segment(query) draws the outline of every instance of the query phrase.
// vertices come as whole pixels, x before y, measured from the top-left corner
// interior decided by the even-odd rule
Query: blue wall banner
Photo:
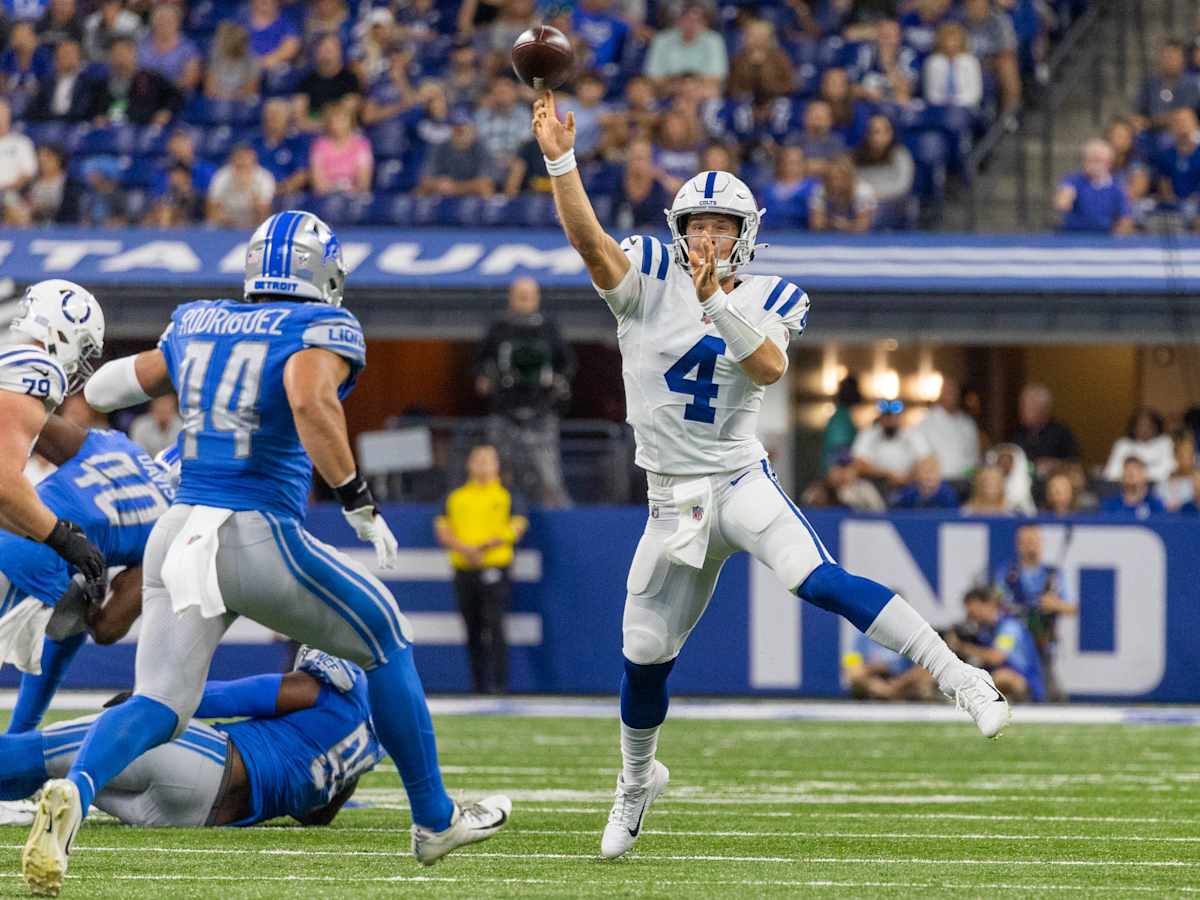
[[[1135,291],[1151,294],[1200,292],[1200,238],[1184,237],[1170,245],[1151,237],[1062,236],[880,235],[848,237],[792,232],[771,233],[768,227],[762,236],[771,246],[759,252],[752,269],[798,281],[806,290],[959,293],[1101,293]],[[0,229],[0,272],[23,283],[50,277],[69,277],[88,285],[212,285],[227,282],[232,290],[241,286],[246,233],[203,229],[176,230],[51,228],[35,230]],[[506,286],[514,275],[532,274],[548,286],[587,288],[589,282],[581,260],[558,230],[345,228],[338,231],[357,287],[414,287],[469,288]]]
[[[1060,623],[1059,677],[1073,698],[1095,700],[1197,702],[1200,692],[1200,521],[1166,517],[1144,522],[1085,519],[1043,523],[1046,558],[1061,567],[1067,596],[1080,604],[1080,615]],[[645,508],[597,507],[536,513],[514,569],[516,589],[509,621],[513,689],[522,693],[615,693],[621,672],[621,616],[627,568],[646,518]],[[727,562],[712,604],[684,650],[671,678],[674,693],[829,697],[840,695],[839,658],[855,633],[838,618],[798,600],[777,584],[770,572],[742,554]],[[848,568],[892,586],[938,627],[961,619],[961,597],[968,587],[1012,558],[1017,520],[981,520],[931,514],[868,517],[816,511],[809,517],[828,548]],[[464,633],[455,609],[448,564],[432,538],[433,506],[393,506],[385,510],[403,549],[400,569],[376,573],[389,584],[416,628],[418,665],[430,692],[466,691],[469,685]],[[262,628],[242,620],[231,631],[214,664],[213,677],[231,677],[279,668],[287,653]],[[132,681],[133,644],[106,648],[87,645],[67,681],[70,687],[125,687]],[[317,506],[307,522],[316,535],[371,565],[374,551],[355,541],[336,506]],[[0,685],[16,683],[11,667],[0,676]]]

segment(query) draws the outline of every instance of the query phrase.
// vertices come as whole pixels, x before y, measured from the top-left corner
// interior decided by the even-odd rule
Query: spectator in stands
[[[946,635],[948,645],[964,660],[985,669],[991,674],[997,688],[1011,701],[1043,702],[1046,698],[1044,681],[1036,645],[1026,626],[1020,619],[1005,612],[999,594],[989,588],[980,587],[971,589],[963,599],[967,620]]]
[[[178,89],[158,72],[138,68],[136,44],[130,38],[116,38],[111,43],[106,77],[98,80],[93,93],[90,114],[94,124],[100,127],[128,122],[137,125],[153,124],[164,127],[182,106],[184,100]]]
[[[304,190],[309,180],[309,150],[305,138],[296,133],[291,126],[291,105],[285,98],[271,98],[263,104],[261,131],[252,143],[260,163],[275,179],[277,194],[284,196]]]
[[[567,112],[573,113],[575,121],[575,150],[580,159],[588,159],[594,154],[600,138],[602,118],[607,111],[604,101],[606,86],[604,81],[596,72],[586,72],[574,81],[575,95],[565,97],[556,104],[560,114],[565,116]]]
[[[911,9],[900,20],[904,43],[922,56],[935,52],[936,38],[941,27],[951,21],[951,0],[916,0]]]
[[[678,182],[656,165],[652,146],[648,141],[636,140],[629,146],[625,165],[620,180],[619,188],[614,196],[615,208],[614,216],[619,230],[629,230],[658,225],[661,221],[662,211],[670,206]]]
[[[22,206],[21,193],[37,174],[38,164],[33,142],[28,136],[11,130],[12,118],[10,105],[4,97],[0,96],[0,209],[6,210],[11,206]]]
[[[569,399],[576,359],[554,320],[540,312],[540,290],[536,281],[526,277],[517,279],[510,285],[507,314],[492,323],[481,343],[477,359],[475,391],[490,403],[489,436],[513,474],[514,483],[526,499],[544,506],[561,508],[571,504],[562,476],[559,442],[559,413]]]
[[[455,45],[451,52],[449,66],[444,75],[444,86],[447,102],[453,107],[477,105],[483,94],[486,83],[482,63],[473,45],[464,42]]]
[[[1170,138],[1170,143],[1160,149],[1152,164],[1157,183],[1157,192],[1160,202],[1172,205],[1182,205],[1186,219],[1194,219],[1196,215],[1196,196],[1200,191],[1200,128],[1195,111],[1190,108],[1179,108],[1166,113]]]
[[[420,145],[425,148],[426,156],[433,148],[449,141],[453,130],[451,110],[442,84],[436,80],[428,79],[420,84],[417,91],[418,109],[414,110],[417,119],[414,131]]]
[[[852,446],[852,452],[860,474],[868,478],[884,480],[897,487],[907,484],[911,479],[914,467],[919,460],[931,454],[931,449],[917,429],[901,427],[900,417],[905,405],[899,400],[880,400],[877,405],[879,416],[876,422],[857,435]]]
[[[361,84],[369,87],[388,75],[393,52],[399,49],[394,14],[387,7],[374,7],[367,14],[361,25],[356,29],[358,36],[350,52],[351,65]]]
[[[626,84],[624,94],[624,107],[621,111],[612,113],[612,117],[619,117],[627,121],[634,135],[647,140],[655,133],[660,111],[653,84],[650,79],[640,76],[633,76]]]
[[[1192,499],[1185,502],[1176,510],[1180,515],[1191,516],[1200,516],[1200,468],[1192,471]]]
[[[316,42],[326,35],[332,35],[337,39],[343,51],[349,46],[351,35],[352,20],[345,0],[309,0],[303,26],[303,37],[306,46],[314,46]]]
[[[809,224],[813,231],[834,231],[846,233],[864,233],[872,228],[877,207],[874,193],[869,185],[859,179],[853,163],[848,156],[840,156],[831,161],[826,168],[820,182],[814,190],[810,200]]]
[[[1034,383],[1025,386],[1020,393],[1018,405],[1018,426],[1011,441],[1020,447],[1026,456],[1033,464],[1038,474],[1044,477],[1058,462],[1079,458],[1078,444],[1069,427],[1052,417],[1053,395],[1045,385]]]
[[[940,464],[941,470],[948,479],[966,479],[979,463],[980,444],[978,427],[974,419],[962,409],[962,387],[953,377],[943,376],[939,398],[929,409],[918,427]]]
[[[1033,499],[1033,478],[1028,458],[1020,446],[1010,443],[1003,443],[990,448],[985,456],[986,464],[998,466],[1005,479],[1004,487],[1005,499],[1010,509],[1021,515],[1033,515],[1037,511]]]
[[[1081,460],[1071,460],[1056,467],[1053,471],[1065,475],[1070,482],[1074,497],[1074,508],[1081,513],[1093,513],[1099,509],[1100,502],[1096,493],[1091,490],[1087,473]]]
[[[518,36],[534,24],[535,4],[534,0],[505,0],[500,7],[499,13],[481,37],[481,46],[493,60],[501,57],[507,66],[510,51]]]
[[[1157,491],[1165,506],[1169,512],[1176,512],[1186,503],[1195,500],[1193,477],[1197,470],[1195,437],[1189,428],[1176,428],[1171,434],[1174,467],[1171,476],[1160,483]]]
[[[418,94],[409,77],[409,65],[412,60],[411,50],[396,48],[389,52],[386,72],[372,84],[366,98],[361,118],[364,125],[369,126],[401,117],[418,103]]]
[[[808,176],[804,151],[799,145],[781,146],[777,151],[774,178],[767,183],[763,202],[771,212],[771,218],[777,227],[805,229],[809,228],[809,210],[813,193],[820,183],[818,179]]]
[[[32,24],[28,22],[16,22],[9,33],[8,47],[0,57],[0,96],[7,98],[14,114],[19,118],[37,95],[40,83],[49,76],[51,70],[49,49],[40,47]]]
[[[700,166],[700,171],[724,171],[736,175],[740,168],[735,148],[721,143],[710,143],[701,151]]]
[[[1124,461],[1131,455],[1140,458],[1146,465],[1148,478],[1154,482],[1165,482],[1175,468],[1175,453],[1171,437],[1166,434],[1163,417],[1156,411],[1147,407],[1142,407],[1134,410],[1128,422],[1125,435],[1115,441],[1104,469],[1103,476],[1107,481],[1116,481],[1121,478]]]
[[[651,41],[643,73],[663,87],[668,80],[686,74],[695,74],[704,78],[710,90],[718,88],[728,74],[728,58],[724,41],[718,33],[707,27],[705,6],[691,0],[687,0],[673,27],[658,32]]]
[[[913,468],[913,478],[911,482],[900,489],[893,499],[891,505],[896,508],[903,509],[934,510],[957,510],[960,500],[954,488],[943,479],[941,467],[936,456],[931,454],[917,461]]]
[[[299,82],[294,100],[295,108],[294,119],[300,129],[312,131],[318,130],[328,108],[335,106],[343,107],[352,114],[356,114],[360,104],[362,88],[356,76],[345,64],[341,42],[335,34],[324,34],[317,38],[313,53],[314,64]]]
[[[425,169],[418,187],[420,193],[445,197],[464,196],[489,197],[495,192],[496,186],[493,177],[495,165],[479,138],[471,115],[464,111],[457,111],[451,115],[452,129],[449,140],[430,149],[425,159]]]
[[[1129,119],[1122,117],[1116,117],[1110,121],[1104,132],[1104,137],[1113,151],[1112,173],[1114,177],[1121,180],[1132,203],[1138,201],[1146,196],[1150,188],[1150,176],[1149,169],[1139,151],[1136,142],[1137,130]]]
[[[1177,40],[1168,40],[1160,47],[1157,58],[1155,74],[1147,77],[1138,96],[1136,109],[1143,127],[1163,128],[1167,126],[1171,111],[1200,108],[1200,86],[1195,77],[1186,70],[1185,46]]]
[[[188,211],[188,222],[198,218],[200,205],[217,170],[216,166],[196,154],[196,142],[191,132],[184,128],[176,128],[167,139],[167,158],[160,166],[159,174],[151,187],[156,196],[173,189],[171,183],[176,176],[175,170],[181,167],[187,172],[191,187],[190,191],[181,192],[176,188],[181,211]],[[195,215],[190,214],[194,205]]]
[[[699,171],[699,149],[701,138],[699,123],[677,110],[671,109],[660,118],[656,138],[655,165],[667,176],[664,185],[673,195],[685,181]]]
[[[53,47],[66,40],[82,43],[83,37],[83,28],[79,18],[75,0],[51,0],[44,14],[37,23],[36,30],[41,44]]]
[[[189,94],[199,87],[201,80],[201,54],[193,42],[181,33],[182,13],[178,5],[168,2],[156,4],[150,16],[149,31],[138,49],[138,64],[143,69],[155,72],[172,82],[182,93]]]
[[[1013,514],[1013,509],[1005,497],[1005,476],[999,467],[994,465],[985,465],[977,469],[973,480],[971,495],[961,508],[962,515],[971,516],[1007,516]]]
[[[1151,493],[1147,465],[1140,457],[1130,455],[1123,462],[1120,479],[1121,491],[1104,499],[1101,504],[1101,513],[1112,515],[1145,519],[1152,515],[1164,513],[1166,509],[1159,497]]]
[[[504,183],[504,193],[510,197],[523,193],[549,194],[552,190],[550,177],[546,171],[543,156],[535,140],[531,139],[522,144],[514,158],[509,162]]]
[[[85,186],[80,202],[80,218],[83,225],[114,227],[126,224],[127,198],[120,188],[121,172],[118,159],[111,156],[95,156],[84,159],[81,169],[82,180]]]
[[[29,119],[54,119],[76,121],[86,118],[92,107],[92,95],[91,84],[84,78],[80,43],[72,40],[63,40],[55,47],[53,72],[40,82],[37,94],[25,112]]]
[[[792,62],[775,37],[774,26],[764,19],[753,19],[744,25],[741,33],[742,43],[731,64],[726,93],[733,98],[747,98],[757,103],[792,94],[794,87],[794,75]]]
[[[511,602],[511,569],[514,558],[514,545],[520,541],[528,527],[528,519],[515,513],[513,498],[500,481],[500,462],[496,447],[485,444],[472,448],[467,461],[468,482],[448,495],[443,514],[435,519],[435,533],[440,544],[450,552],[456,598],[466,626],[473,690],[481,694],[504,694],[508,687],[508,650],[505,637],[505,618]]]
[[[1022,89],[1017,38],[1011,19],[993,5],[992,0],[966,0],[963,4],[963,23],[968,33],[970,49],[980,61],[984,69],[999,85],[1001,114],[1014,115],[1020,106]]]
[[[193,168],[181,162],[173,162],[162,175],[163,187],[155,193],[155,198],[144,224],[151,227],[167,229],[185,227],[200,220],[204,197],[204,193],[198,187]]]
[[[832,67],[823,71],[820,82],[819,97],[829,104],[833,119],[833,130],[839,134],[847,147],[857,146],[865,134],[870,113],[870,105],[854,98],[847,70],[843,68]]]
[[[344,106],[333,104],[326,112],[324,133],[313,143],[310,155],[310,173],[313,192],[319,195],[348,193],[363,194],[370,190],[374,168],[374,158],[371,144],[356,127],[353,114]]]
[[[209,99],[231,101],[251,101],[259,95],[262,72],[260,61],[250,50],[249,35],[245,28],[233,21],[223,21],[217,26],[204,82],[204,93]]]
[[[853,455],[849,449],[844,449],[838,453],[832,461],[823,481],[817,483],[825,493],[828,499],[825,506],[840,507],[862,512],[881,512],[886,509],[886,505],[879,491],[873,483],[860,475]]]
[[[823,176],[830,160],[843,155],[847,149],[844,140],[840,134],[833,130],[834,122],[832,108],[825,101],[817,99],[810,102],[805,108],[803,115],[803,129],[791,143],[795,143],[803,149],[807,164],[809,174],[815,177]]]
[[[1074,515],[1079,511],[1074,488],[1069,474],[1063,471],[1056,471],[1047,479],[1044,490],[1043,513],[1051,516],[1062,517]]]
[[[869,102],[894,104],[905,107],[912,98],[918,79],[918,53],[902,44],[900,24],[894,19],[885,19],[877,23],[874,40],[859,44],[850,63],[850,73],[855,82],[858,95]]]
[[[1059,568],[1045,563],[1043,536],[1039,525],[1029,524],[1016,529],[1016,558],[1004,563],[996,570],[994,582],[1000,591],[1008,612],[1024,623],[1035,643],[1049,700],[1058,701],[1065,699],[1055,677],[1055,657],[1058,617],[1078,614],[1078,607],[1066,599],[1065,584]]]
[[[73,193],[69,198],[65,189],[67,185],[65,155],[61,147],[50,144],[43,144],[37,147],[38,174],[26,189],[25,203],[27,220],[24,224],[43,226],[66,221],[73,221],[76,216],[77,200]]]
[[[183,424],[179,414],[175,395],[171,393],[150,400],[148,411],[133,419],[129,428],[129,436],[132,441],[142,447],[149,455],[154,456],[175,444]]]
[[[979,61],[968,49],[966,29],[956,22],[949,22],[938,27],[934,53],[925,60],[922,72],[922,93],[928,105],[943,110],[948,128],[960,130],[970,123],[959,116],[962,112],[973,114],[978,111],[983,98],[982,70]]]
[[[833,465],[835,459],[843,453],[851,450],[858,432],[853,419],[853,409],[862,403],[864,398],[861,393],[857,376],[850,373],[840,380],[833,398],[834,410],[824,427],[822,434],[822,466],[826,469]]]
[[[855,151],[854,160],[859,180],[871,188],[880,207],[880,217],[888,222],[902,224],[905,218],[903,206],[911,194],[915,175],[915,165],[910,152],[898,139],[892,122],[885,115],[875,114],[868,119],[865,135]]]
[[[935,680],[924,668],[915,665],[901,655],[878,644],[863,634],[857,634],[854,639],[853,649],[842,657],[842,677],[853,698],[880,701],[915,701],[936,699],[939,695]]]
[[[583,0],[574,7],[573,29],[591,53],[590,67],[606,71],[615,69],[620,61],[630,29],[629,24],[612,10],[612,0]]]
[[[122,0],[102,0],[98,9],[85,18],[83,25],[84,38],[82,42],[87,58],[93,62],[103,62],[107,57],[111,41],[119,36],[139,40],[143,26],[141,18],[134,12],[126,8]]]
[[[1123,235],[1133,233],[1132,208],[1124,184],[1112,176],[1113,151],[1103,139],[1093,139],[1086,143],[1083,150],[1083,168],[1069,175],[1060,183],[1054,198],[1054,207],[1063,217],[1061,227],[1062,231],[1107,233]]]
[[[302,48],[299,32],[291,18],[281,11],[278,0],[250,0],[248,10],[238,21],[249,33],[251,50],[258,59],[264,71],[275,72],[286,70],[296,59]]]
[[[276,189],[275,179],[259,162],[254,148],[248,144],[240,144],[233,149],[227,164],[217,171],[212,180],[207,195],[206,221],[210,226],[231,229],[252,229],[269,216]]]
[[[511,77],[499,76],[493,80],[489,91],[475,117],[476,130],[481,144],[492,164],[506,168],[518,149],[529,137],[531,112],[528,106],[518,101],[517,84]]]

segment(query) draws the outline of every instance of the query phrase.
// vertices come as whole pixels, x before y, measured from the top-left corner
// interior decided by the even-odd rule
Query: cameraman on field
[[[964,597],[965,621],[955,626],[945,637],[947,645],[961,658],[970,664],[983,668],[991,674],[997,688],[1011,700],[1041,702],[1046,699],[1041,663],[1035,642],[1023,621],[1007,612],[999,592],[990,587],[974,587]]]
[[[510,284],[507,313],[492,323],[479,349],[476,380],[477,393],[491,402],[487,440],[497,447],[512,475],[513,485],[530,503],[550,508],[564,508],[571,504],[563,480],[559,439],[559,414],[569,401],[576,358],[553,320],[540,312],[540,288],[534,279],[522,276]]]

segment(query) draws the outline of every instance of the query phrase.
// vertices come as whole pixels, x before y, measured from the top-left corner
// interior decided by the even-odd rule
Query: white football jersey
[[[628,421],[635,430],[637,465],[650,472],[673,475],[707,475],[736,469],[763,459],[767,454],[757,436],[757,420],[765,387],[755,384],[726,352],[725,343],[711,323],[705,322],[690,275],[675,262],[669,248],[653,236],[630,236],[621,245],[632,265],[618,287],[600,292],[617,318]],[[777,277],[740,275],[729,297],[745,317],[786,352],[789,338],[804,331],[810,301],[803,290]]]
[[[0,347],[0,390],[33,396],[43,401],[48,413],[63,403],[67,386],[67,378],[60,364],[39,347],[27,344],[19,344]]]

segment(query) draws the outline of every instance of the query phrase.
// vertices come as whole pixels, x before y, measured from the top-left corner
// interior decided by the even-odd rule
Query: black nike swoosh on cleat
[[[647,808],[649,800],[649,794],[643,802],[639,815],[636,828],[627,828],[629,835],[634,838],[637,838],[640,832],[644,819],[645,812]]]
[[[478,832],[495,830],[503,826],[507,821],[508,815],[502,808],[500,811],[500,819],[493,824],[489,826],[473,829]]]

